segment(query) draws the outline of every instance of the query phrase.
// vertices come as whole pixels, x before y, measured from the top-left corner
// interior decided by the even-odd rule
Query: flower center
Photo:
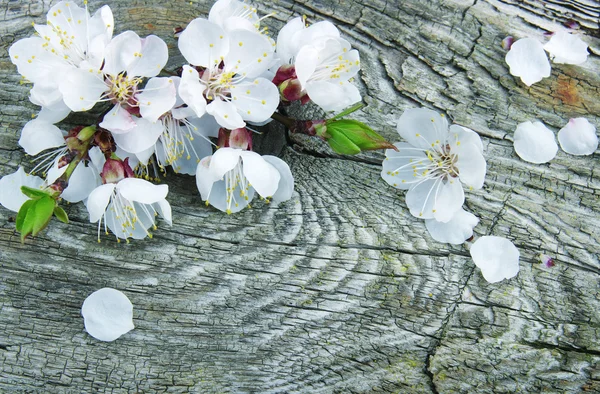
[[[443,146],[439,145],[436,145],[442,149],[437,150],[427,151],[426,153],[430,161],[425,172],[430,172],[431,177],[458,177],[459,173],[458,169],[456,165],[458,159],[457,155],[452,153],[450,145],[447,144]]]
[[[107,75],[106,82],[109,88],[108,96],[114,103],[128,104],[133,105],[135,102],[134,96],[137,91],[137,85],[141,82],[141,78],[130,78],[122,73],[115,76]]]

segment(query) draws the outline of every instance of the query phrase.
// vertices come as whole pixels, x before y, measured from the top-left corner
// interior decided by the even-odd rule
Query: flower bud
[[[252,150],[252,136],[250,131],[245,128],[241,128],[230,130],[224,128],[220,128],[218,136],[218,143],[219,147],[227,147],[236,148],[244,150]]]
[[[276,86],[278,86],[283,82],[289,79],[296,79],[297,77],[295,69],[295,65],[288,64],[280,67],[277,71],[275,76],[272,81]]]
[[[289,102],[298,100],[302,100],[308,97],[306,93],[303,89],[298,79],[288,79],[279,84],[279,89],[282,100]],[[303,100],[302,102],[304,105],[305,103]]]
[[[98,132],[94,133],[94,144],[99,147],[102,152],[106,154],[109,154],[116,151],[116,145],[112,136],[110,132],[102,128],[98,128]]]
[[[129,178],[135,176],[131,168],[128,163],[128,157],[123,161],[115,159],[107,158],[102,170],[101,175],[104,184],[111,183],[116,183],[125,178]]]
[[[397,149],[394,145],[388,142],[381,136],[365,124],[354,120],[341,119],[326,122],[326,132],[322,137],[327,141],[330,146],[336,153],[343,154],[356,154],[366,150],[387,149]]]

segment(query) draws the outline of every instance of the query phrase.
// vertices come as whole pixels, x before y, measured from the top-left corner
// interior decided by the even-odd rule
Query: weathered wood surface
[[[438,244],[429,237],[422,222],[409,215],[401,193],[387,186],[379,177],[381,152],[350,160],[332,155],[319,144],[274,149],[289,162],[297,182],[293,199],[277,208],[256,203],[252,209],[228,217],[202,205],[191,177],[169,176],[170,200],[174,208],[174,227],[158,229],[153,240],[119,244],[105,236],[101,245],[82,205],[69,206],[70,224],[53,223],[49,231],[21,245],[10,219],[14,214],[0,207],[0,392],[197,392],[208,393],[239,392],[397,392],[401,393],[600,392],[599,210],[600,170],[598,155],[576,158],[560,152],[549,165],[530,165],[518,159],[512,150],[512,133],[517,123],[538,118],[557,131],[570,117],[585,116],[600,127],[600,72],[599,3],[592,0],[555,0],[317,1],[257,1],[262,13],[278,12],[265,22],[276,32],[289,17],[304,14],[312,20],[327,18],[337,23],[361,53],[363,70],[358,81],[369,107],[360,116],[395,142],[395,121],[403,109],[422,105],[439,110],[482,135],[489,168],[485,188],[467,195],[467,208],[482,218],[476,235],[492,234],[510,237],[521,251],[521,271],[515,279],[492,285],[485,282],[469,257],[467,247]],[[2,0],[0,30],[0,174],[12,173],[20,163],[31,169],[28,159],[16,146],[21,127],[37,108],[27,101],[27,86],[19,86],[19,77],[6,52],[15,40],[32,34],[31,21],[43,23],[50,4],[37,1]],[[583,66],[553,65],[552,76],[529,89],[509,75],[500,42],[506,35],[541,37],[544,30],[557,30],[569,17],[580,22],[593,54]],[[168,40],[177,64],[172,29],[208,12],[209,1],[118,1],[110,2],[116,18],[116,32],[132,29],[143,35],[154,33]],[[79,308],[87,294],[106,285],[124,291],[133,302],[135,329],[114,343],[102,343],[85,334]],[[549,270],[536,260],[540,252],[555,257],[557,265]],[[90,9],[96,10],[102,2],[90,0]],[[277,129],[267,135],[283,141]]]

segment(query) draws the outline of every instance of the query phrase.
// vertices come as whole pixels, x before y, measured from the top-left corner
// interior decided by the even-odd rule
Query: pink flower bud
[[[295,66],[293,65],[282,65],[278,70],[275,76],[272,81],[276,86],[278,86],[283,82],[289,79],[296,79],[297,77],[295,70]]]
[[[580,28],[580,24],[576,21],[572,19],[568,19],[568,20],[564,22],[564,26],[570,29],[574,29],[572,30],[578,29]]]
[[[252,150],[252,136],[250,131],[245,128],[241,128],[230,130],[224,128],[220,128],[218,136],[218,143],[219,147],[228,147],[241,149],[246,150]]]
[[[303,90],[301,85],[298,79],[289,79],[279,84],[279,89],[282,99],[289,102],[294,101],[301,100],[308,95]]]
[[[125,178],[129,178],[135,176],[131,168],[128,163],[128,158],[123,161],[110,158],[107,158],[102,170],[101,175],[104,184],[111,183],[117,183],[121,180]]]

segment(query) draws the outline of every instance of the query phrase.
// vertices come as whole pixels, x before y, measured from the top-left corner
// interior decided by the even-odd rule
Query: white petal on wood
[[[88,334],[101,341],[111,342],[128,332],[134,328],[133,319],[133,305],[124,293],[111,288],[104,288],[91,293],[85,300],[82,306],[81,313],[84,319],[85,328]]]

